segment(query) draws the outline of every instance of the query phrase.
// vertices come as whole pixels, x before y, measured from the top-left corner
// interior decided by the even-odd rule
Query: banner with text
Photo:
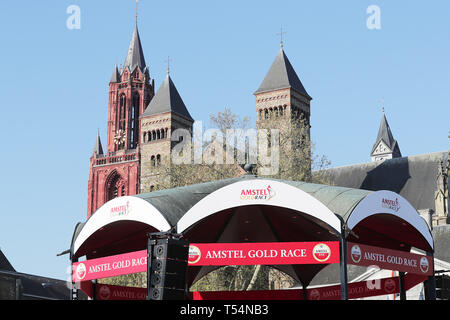
[[[283,290],[266,290],[244,291],[222,291],[194,292],[190,293],[192,300],[303,300],[304,297],[302,289],[287,289]],[[399,293],[399,277],[392,277],[358,282],[348,284],[349,299],[354,299]],[[147,288],[127,287],[102,284],[98,284],[96,299],[101,300],[146,300]],[[308,300],[338,300],[341,298],[340,285],[320,287],[306,289],[306,296]],[[405,290],[408,290],[427,279],[427,276],[412,274],[405,274]]]
[[[145,300],[147,293],[147,288],[130,287],[120,286],[113,285],[99,284],[97,290],[96,299],[101,300]]]
[[[274,265],[297,264],[326,264],[339,263],[339,242],[291,242],[257,243],[220,243],[198,244],[191,244],[189,248],[189,257],[188,266],[231,265]]]
[[[72,265],[73,271],[73,281],[75,282],[92,280],[128,274],[143,272],[147,271],[147,250],[140,251],[124,254],[95,259],[75,263]]]
[[[191,292],[191,299],[194,300],[304,300],[303,289],[285,289],[283,290],[266,290],[244,291],[219,291],[197,292]],[[354,299],[384,295],[399,293],[399,281],[398,277],[385,278],[358,282],[348,284],[348,289],[349,299]],[[306,295],[307,300],[341,300],[341,294],[340,285],[324,286],[325,287],[307,288]],[[407,291],[423,281],[428,277],[412,274],[405,274],[405,288]]]
[[[270,265],[293,264],[324,264],[339,263],[339,242],[282,242],[278,243],[224,243],[190,244],[188,266],[225,265]],[[73,281],[78,282],[117,276],[122,275],[143,272],[147,271],[147,250],[88,260],[72,264],[73,272]]]
[[[358,244],[349,242],[348,245],[347,263],[350,264],[364,266],[370,266],[375,265],[382,269],[393,270],[423,275],[433,275],[433,261],[431,257],[407,252]]]

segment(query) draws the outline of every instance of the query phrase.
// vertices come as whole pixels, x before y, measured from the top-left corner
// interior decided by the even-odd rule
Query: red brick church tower
[[[125,62],[120,71],[115,67],[109,83],[108,121],[107,126],[107,147],[104,153],[99,134],[98,133],[95,143],[93,153],[90,159],[90,165],[88,187],[88,202],[87,213],[88,217],[94,213],[104,203],[116,197],[135,194],[139,193],[140,185],[140,118],[154,95],[154,80],[150,80],[149,71],[145,61],[138,30],[136,24],[132,37]]]

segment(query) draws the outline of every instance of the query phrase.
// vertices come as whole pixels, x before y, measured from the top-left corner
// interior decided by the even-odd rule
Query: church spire
[[[397,141],[394,138],[386,117],[385,113],[384,104],[382,110],[382,117],[376,141],[372,149],[371,155],[372,161],[379,161],[387,159],[402,157]]]
[[[93,154],[94,155],[103,155],[103,151],[100,136],[99,131],[98,129],[96,140],[94,145]]]
[[[118,69],[117,64],[116,64],[110,80],[110,83],[116,83],[120,82],[120,74]]]
[[[143,73],[146,66],[146,64],[141,43],[139,34],[137,24],[136,24],[129,47],[127,56],[123,68],[129,68],[131,72],[138,66]]]

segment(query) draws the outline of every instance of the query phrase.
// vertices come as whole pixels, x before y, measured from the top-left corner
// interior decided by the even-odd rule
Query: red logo
[[[383,198],[382,199],[382,207],[390,209],[396,212],[398,212],[400,208],[400,204],[399,203],[398,198],[397,198],[394,200]]]
[[[265,200],[267,201],[271,199],[275,196],[275,192],[270,185],[266,188],[258,189],[243,189],[241,190],[240,199],[243,200]]]
[[[126,215],[130,212],[131,208],[129,201],[127,201],[126,204],[120,205],[115,206],[110,208],[110,214],[112,217]]]
[[[108,286],[101,286],[99,289],[99,296],[100,300],[109,300],[111,295],[111,292]]]
[[[197,263],[200,259],[201,257],[201,253],[200,249],[196,246],[191,245],[189,246],[188,259],[188,264],[193,264]]]
[[[396,288],[396,284],[394,280],[392,279],[387,279],[384,284],[384,286],[385,292],[390,293],[394,292]]]
[[[86,266],[82,263],[80,263],[76,268],[76,275],[79,280],[83,280],[87,273],[86,270]]]
[[[429,266],[428,259],[426,257],[422,257],[420,260],[420,268],[423,273],[427,273],[429,268]]]
[[[320,294],[319,290],[315,289],[312,289],[309,296],[309,300],[320,300]]]
[[[330,258],[331,254],[331,250],[329,246],[325,244],[321,243],[315,246],[312,251],[313,252],[313,256],[317,261],[322,262],[326,261]]]
[[[353,245],[351,249],[351,257],[354,262],[357,263],[360,261],[362,256],[360,247],[357,245]]]

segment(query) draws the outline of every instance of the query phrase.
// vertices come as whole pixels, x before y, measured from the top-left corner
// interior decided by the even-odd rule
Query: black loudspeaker
[[[149,300],[185,300],[186,276],[189,245],[187,241],[176,239],[157,239],[152,247],[151,258],[151,265],[149,279],[150,290],[149,291]]]
[[[450,276],[445,275],[435,276],[436,282],[436,298],[439,300],[450,300]]]

